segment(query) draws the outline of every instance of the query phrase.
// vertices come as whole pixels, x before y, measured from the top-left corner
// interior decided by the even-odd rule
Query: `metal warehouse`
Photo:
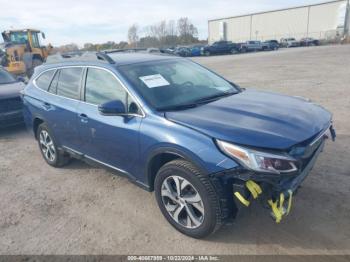
[[[263,40],[274,39],[279,40],[282,38],[293,37],[298,39],[305,37],[311,37],[321,39],[329,39],[341,36],[349,33],[349,0],[339,0],[335,1],[322,3],[264,12],[211,20],[208,21],[208,42],[212,43],[219,40],[226,40],[236,42],[241,42],[249,40]]]

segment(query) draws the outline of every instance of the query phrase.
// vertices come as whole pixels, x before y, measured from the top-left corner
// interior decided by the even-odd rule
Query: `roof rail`
[[[103,50],[102,52],[106,54],[111,53],[127,52],[131,53],[134,52],[147,51],[147,49],[145,48],[130,48],[126,49],[117,49]]]
[[[65,61],[87,61],[102,60],[110,64],[115,64],[115,62],[108,54],[101,52],[88,52],[74,51],[60,54],[62,53],[57,53],[53,55],[48,56],[46,60],[46,63],[57,63]]]

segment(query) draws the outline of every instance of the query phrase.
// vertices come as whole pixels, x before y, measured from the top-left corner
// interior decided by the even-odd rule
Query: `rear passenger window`
[[[116,100],[121,100],[125,105],[126,99],[126,92],[117,79],[110,73],[106,71],[101,69],[89,68],[87,73],[85,89],[85,101],[92,104],[98,105],[109,101]]]
[[[80,68],[65,68],[60,70],[59,81],[58,80],[57,91],[57,95],[73,99],[79,99],[79,90],[81,78],[82,70],[84,69]]]
[[[41,89],[47,91],[50,84],[52,78],[55,72],[55,70],[50,70],[46,72],[45,72],[38,77],[35,81],[36,85]]]

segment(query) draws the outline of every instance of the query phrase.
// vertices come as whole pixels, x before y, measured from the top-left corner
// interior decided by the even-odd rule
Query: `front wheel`
[[[207,176],[201,174],[197,168],[187,161],[181,160],[174,160],[164,165],[159,171],[155,180],[155,194],[157,202],[161,211],[170,224],[182,233],[195,238],[202,238],[216,231],[221,226],[222,222],[220,208],[219,198]]]

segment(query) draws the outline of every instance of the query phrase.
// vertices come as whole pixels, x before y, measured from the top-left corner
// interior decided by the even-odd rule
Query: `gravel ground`
[[[249,87],[311,98],[315,102],[321,104],[334,113],[334,120],[338,135],[336,143],[329,141],[311,173],[304,183],[295,199],[292,213],[278,226],[271,220],[267,212],[257,204],[243,210],[233,224],[226,226],[216,234],[204,240],[191,239],[177,232],[168,224],[159,211],[153,194],[142,190],[125,179],[98,168],[89,166],[79,161],[74,161],[67,167],[60,169],[51,168],[42,159],[35,140],[21,127],[0,131],[0,254],[218,254],[350,254],[350,168],[349,154],[350,150],[350,46],[317,47],[290,49],[271,52],[196,58],[196,61],[220,73],[243,87]]]

